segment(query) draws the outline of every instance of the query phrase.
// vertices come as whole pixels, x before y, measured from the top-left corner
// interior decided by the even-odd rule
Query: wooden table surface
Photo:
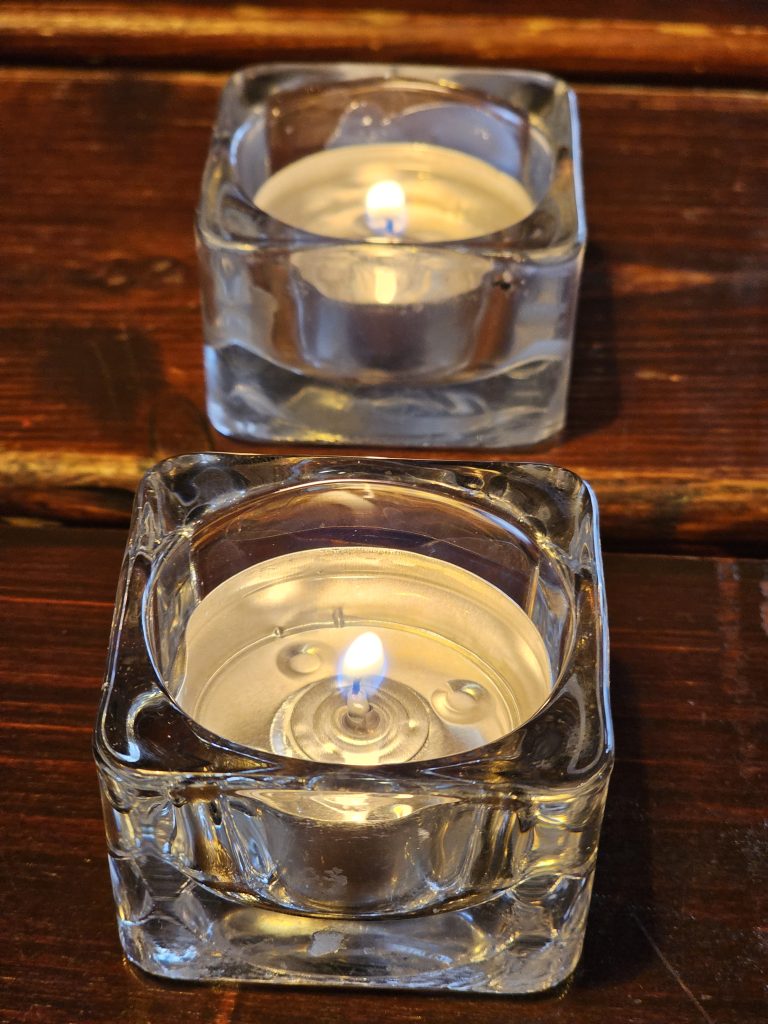
[[[0,10],[0,603],[0,760],[6,768],[4,825],[0,837],[0,1022],[33,1024],[275,1021],[519,1022],[655,1024],[753,1024],[768,1019],[766,999],[768,842],[765,670],[768,623],[768,374],[768,11],[762,2],[616,0],[609,8],[590,0],[523,0],[502,10],[498,0],[296,0],[280,5],[95,2],[5,3]],[[573,79],[581,105],[590,240],[583,282],[568,426],[561,439],[534,452],[500,453],[566,464],[594,482],[601,503],[613,648],[612,678],[618,759],[609,799],[584,958],[571,983],[553,995],[524,999],[161,984],[126,965],[118,947],[89,741],[133,488],[144,469],[168,453],[239,446],[213,432],[204,418],[200,323],[191,221],[215,105],[226,71],[250,60],[405,59],[540,67]]]

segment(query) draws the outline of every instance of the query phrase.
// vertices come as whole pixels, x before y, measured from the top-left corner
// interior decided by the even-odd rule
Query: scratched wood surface
[[[502,1020],[557,1024],[757,1024],[767,1018],[764,988],[768,834],[765,821],[767,713],[764,684],[765,632],[768,621],[768,561],[619,555],[606,559],[613,646],[612,685],[618,759],[611,787],[583,962],[566,991],[530,1000],[185,985],[160,983],[127,966],[119,952],[90,743],[123,540],[121,530],[0,528],[0,757],[6,774],[0,865],[0,929],[3,945],[0,1021],[30,1024],[158,1024],[162,1021],[238,1024],[266,1019],[277,1024],[331,1024],[369,1020],[485,1024]]]
[[[125,523],[139,473],[160,457],[186,450],[241,447],[209,430],[204,415],[197,277],[192,232],[193,211],[222,75],[205,73],[4,69],[0,73],[5,148],[0,167],[0,388],[0,514],[78,521]],[[567,465],[591,479],[601,500],[605,538],[611,547],[752,552],[766,545],[768,418],[766,387],[768,316],[768,242],[763,211],[768,194],[768,96],[759,92],[583,85],[580,89],[590,241],[584,274],[567,433],[558,443],[538,450],[534,457]]]
[[[29,62],[226,67],[257,59],[366,57],[376,53],[380,58],[505,63],[545,68],[572,75],[626,80],[633,77],[765,82],[768,76],[768,16],[760,2],[683,1],[672,8],[660,1],[621,0],[605,6],[584,0],[503,5],[494,0],[343,0],[337,4],[294,0],[279,5],[175,3],[115,0],[110,3],[5,3],[0,13],[0,45],[10,59]]]

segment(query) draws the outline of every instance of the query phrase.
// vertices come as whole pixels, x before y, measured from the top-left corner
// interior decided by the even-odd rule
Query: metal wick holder
[[[553,987],[574,969],[582,947],[602,813],[613,757],[608,693],[607,640],[596,506],[590,488],[569,471],[545,465],[458,464],[335,457],[297,459],[203,453],[167,460],[146,475],[139,490],[118,593],[107,674],[95,739],[120,937],[128,958],[153,974],[174,978],[522,993]],[[366,730],[344,718],[345,682],[335,685],[338,651],[365,631],[376,631],[390,657],[365,699],[376,712]]]
[[[586,235],[576,97],[563,81],[532,71],[375,64],[261,65],[236,72],[225,87],[203,179],[197,222],[202,291],[208,415],[222,433],[253,441],[315,442],[424,447],[504,448],[530,446],[556,434],[564,426],[580,272]],[[523,187],[532,207],[521,220],[511,209],[478,236],[452,241],[423,241],[403,235],[387,245],[381,237],[333,237],[314,233],[312,216],[297,229],[256,204],[262,185],[305,158],[351,146],[380,147],[392,144],[443,146],[448,169],[458,156],[477,159]],[[472,175],[451,192],[459,203],[472,191]],[[323,191],[330,203],[345,183],[336,175]],[[382,175],[397,179],[404,166],[383,164]]]

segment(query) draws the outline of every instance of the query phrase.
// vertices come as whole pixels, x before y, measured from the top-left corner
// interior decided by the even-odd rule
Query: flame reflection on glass
[[[390,305],[397,296],[399,278],[396,270],[387,266],[376,266],[374,269],[374,279],[373,281],[375,302],[379,305]]]

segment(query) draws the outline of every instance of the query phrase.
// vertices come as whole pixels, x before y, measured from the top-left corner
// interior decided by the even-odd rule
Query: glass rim
[[[240,775],[283,767],[296,777],[345,773],[357,779],[368,776],[409,779],[442,769],[449,769],[480,761],[493,764],[516,762],[518,753],[505,749],[549,711],[565,690],[578,654],[578,641],[581,634],[581,615],[578,601],[573,599],[568,643],[547,699],[531,717],[503,736],[467,751],[430,759],[366,766],[347,765],[292,757],[247,746],[217,734],[198,722],[175,701],[157,667],[145,629],[145,611],[151,584],[172,544],[182,531],[188,535],[189,523],[179,522],[172,529],[165,529],[153,553],[154,564],[144,586],[140,600],[139,631],[151,679],[147,682],[154,691],[148,699],[160,697],[166,699],[189,728],[204,744],[232,754],[250,763],[237,769],[206,770],[202,775],[207,778]],[[599,520],[597,502],[591,486],[573,471],[543,463],[505,463],[470,460],[391,459],[380,456],[268,456],[209,452],[194,456],[181,456],[163,460],[146,473],[137,491],[134,519],[145,504],[142,499],[156,474],[162,475],[182,462],[205,455],[261,464],[276,463],[289,467],[308,462],[346,463],[358,467],[372,463],[419,469],[487,469],[501,471],[514,469],[557,469],[582,487],[592,518],[592,554],[593,576],[600,612],[594,639],[596,683],[607,703],[608,677],[608,643],[604,577],[599,536]],[[126,578],[118,587],[124,601],[116,608],[108,667],[94,740],[94,752],[106,769],[116,761],[139,777],[179,774],[180,769],[144,768],[132,766],[131,761],[109,744],[104,727],[110,692],[115,683],[114,668],[120,645],[114,633],[117,624],[123,621],[128,591]],[[300,486],[302,481],[287,479],[260,490],[261,494],[272,493],[284,487]],[[519,523],[512,523],[514,529],[529,539],[528,531]],[[421,478],[421,484],[439,486],[439,481]],[[184,775],[197,776],[196,769],[183,770]],[[336,481],[352,482],[352,478],[334,477]],[[218,506],[209,515],[219,515],[222,510]],[[380,482],[396,483],[381,476]]]
[[[242,251],[278,248],[379,247],[382,243],[365,239],[343,239],[293,227],[261,209],[236,181],[225,183],[240,209],[252,220],[254,233],[222,232],[216,218],[211,218],[205,206],[213,173],[222,162],[234,167],[232,148],[243,122],[234,121],[231,108],[241,104],[246,83],[258,78],[274,83],[278,75],[318,74],[317,87],[349,83],[382,82],[401,76],[410,84],[448,86],[470,90],[488,101],[505,105],[521,117],[530,118],[530,112],[479,84],[490,79],[538,84],[567,106],[567,138],[548,139],[539,118],[533,126],[552,147],[552,171],[547,189],[526,217],[489,233],[454,241],[388,243],[418,250],[465,251],[498,257],[513,256],[562,261],[582,249],[587,239],[578,109],[575,92],[562,80],[545,72],[514,69],[399,63],[337,62],[306,63],[302,62],[262,63],[246,66],[231,74],[223,90],[203,178],[195,220],[198,239],[222,248]],[[558,201],[566,203],[572,214],[574,229],[564,230],[559,222]],[[466,75],[466,82],[455,79]]]

